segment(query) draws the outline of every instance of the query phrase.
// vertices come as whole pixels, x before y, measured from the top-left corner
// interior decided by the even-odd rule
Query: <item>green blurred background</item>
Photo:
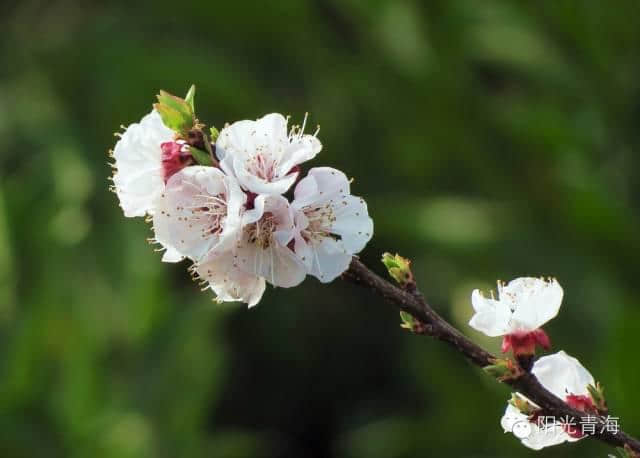
[[[555,275],[565,289],[564,308],[548,328],[556,348],[577,356],[606,387],[611,408],[626,431],[640,433],[640,367],[637,363],[640,310],[639,162],[640,140],[640,34],[638,1],[400,1],[366,0],[144,2],[4,1],[0,7],[0,385],[0,457],[274,457],[278,458],[509,457],[603,457],[613,450],[591,440],[532,453],[498,426],[509,393],[442,344],[401,331],[397,311],[364,289],[339,281],[323,286],[312,278],[296,289],[269,289],[260,305],[249,311],[236,304],[217,305],[191,281],[183,265],[164,264],[145,239],[152,233],[141,219],[125,219],[108,187],[107,151],[116,143],[112,133],[147,114],[159,88],[183,95],[192,82],[198,86],[196,105],[200,118],[215,125],[276,111],[300,120],[309,110],[311,126],[320,124],[324,151],[310,165],[336,166],[355,178],[353,192],[366,197],[377,230],[362,258],[380,273],[380,252],[397,251],[413,259],[419,283],[437,309],[474,339],[496,352],[500,339],[487,339],[465,325],[471,315],[470,290],[522,275]]]

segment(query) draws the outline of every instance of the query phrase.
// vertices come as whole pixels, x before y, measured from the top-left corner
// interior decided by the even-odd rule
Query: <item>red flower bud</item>
[[[170,177],[181,170],[185,167],[195,164],[195,162],[189,150],[189,146],[183,140],[177,140],[179,141],[167,142],[161,144],[164,181],[167,182]]]

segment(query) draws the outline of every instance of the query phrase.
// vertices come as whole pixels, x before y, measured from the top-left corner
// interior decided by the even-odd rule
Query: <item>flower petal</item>
[[[505,303],[484,297],[480,291],[477,289],[472,292],[472,304],[476,312],[469,322],[470,326],[490,337],[495,337],[507,334],[511,331],[510,322],[511,313],[508,307]]]
[[[536,425],[532,429],[532,433],[527,437],[521,440],[522,444],[534,450],[540,450],[546,447],[557,445],[567,442],[573,442],[579,439],[571,437],[560,423],[554,423],[541,428]]]
[[[280,246],[272,246],[265,248],[256,247],[252,244],[248,243],[245,239],[236,250],[238,257],[238,264],[243,271],[259,276],[263,277],[273,285],[283,287],[291,287],[296,286],[302,282],[306,275],[306,270],[301,262],[289,248]]]
[[[173,247],[169,246],[165,246],[166,249],[164,253],[162,258],[162,262],[172,263],[181,262],[185,257],[177,250]]]
[[[351,195],[347,195],[333,204],[335,220],[331,225],[331,232],[340,236],[343,245],[348,253],[355,254],[360,252],[372,237],[373,233],[373,220],[369,217],[367,206],[363,199]]]
[[[285,148],[288,144],[287,123],[287,119],[282,115],[278,113],[272,113],[264,116],[256,121],[254,127],[254,142],[257,147],[261,146],[274,153],[278,156],[282,154]]]
[[[336,241],[329,237],[325,237],[320,243],[313,244],[311,248],[311,263],[309,273],[317,278],[323,283],[327,283],[332,281],[348,269],[352,259],[352,255],[344,250],[342,243]]]
[[[508,403],[505,412],[502,417],[500,423],[505,433],[511,433],[515,424],[521,421],[528,421],[528,417],[520,412],[517,408],[512,405],[513,404]]]
[[[225,159],[228,153],[232,154],[237,157],[246,158],[249,153],[254,149],[254,137],[252,134],[255,130],[255,121],[247,120],[241,120],[223,128],[216,141],[216,155],[221,161]]]
[[[255,305],[260,301],[265,289],[265,282],[263,278],[249,274],[239,269],[231,252],[224,252],[210,257],[205,261],[194,266],[199,277],[209,283],[209,287],[215,292],[218,300],[227,302],[232,301],[239,301],[247,303],[250,308]]]
[[[164,187],[161,143],[173,140],[173,131],[164,125],[158,113],[154,110],[143,118],[139,123],[131,124],[121,135],[113,150],[115,172],[113,178],[115,190],[126,217],[142,216],[153,213],[155,200]]]
[[[315,136],[309,135],[304,135],[299,139],[293,139],[290,144],[286,146],[281,157],[278,169],[280,176],[288,173],[296,166],[314,158],[321,150],[322,146],[320,142]]]
[[[314,203],[319,196],[317,183],[314,177],[310,175],[308,175],[300,180],[296,186],[294,192],[294,199],[291,204],[292,208],[299,210],[305,206]]]
[[[539,358],[535,363],[531,371],[538,379],[543,386],[558,397],[564,400],[568,394],[581,395],[588,395],[587,385],[592,384],[596,384],[594,378],[584,366],[575,358],[570,356],[563,351],[557,353]]]
[[[240,228],[242,206],[246,197],[239,188],[235,181],[215,167],[192,166],[182,170],[171,177],[164,192],[158,198],[156,204],[158,210],[153,217],[156,240],[166,246],[174,247],[183,255],[198,261],[223,240],[238,238],[235,234]]]
[[[280,195],[286,192],[296,181],[298,174],[294,173],[287,175],[282,178],[268,181],[249,172],[240,161],[237,157],[234,161],[233,169],[238,180],[242,186],[244,188],[256,194],[276,195]]]
[[[249,273],[263,277],[274,286],[290,287],[295,286],[304,280],[306,269],[303,263],[287,245],[294,238],[294,227],[293,216],[286,198],[272,195],[258,195],[254,202],[254,209],[246,211],[243,217],[243,231],[242,238],[238,241],[235,251],[238,257],[238,264],[241,269]]]
[[[257,194],[268,194],[277,195],[285,193],[297,179],[298,173],[293,169],[299,164],[312,158],[322,148],[316,137],[297,134],[287,135],[287,119],[279,114],[273,113],[264,116],[256,121],[240,121],[226,127],[221,132],[215,145],[221,168],[228,174],[236,177],[244,189]]]
[[[563,298],[563,290],[555,279],[548,281],[538,278],[524,277],[513,280],[502,289],[500,296],[500,300],[506,300],[514,305],[513,319],[523,331],[532,331],[542,326],[557,315]]]
[[[508,403],[505,412],[501,420],[501,425],[505,432],[513,433],[525,446],[534,450],[539,450],[546,447],[560,444],[567,441],[573,441],[578,440],[568,435],[560,423],[554,423],[549,425],[541,426],[536,423],[530,421],[527,416],[521,413],[517,408]]]
[[[369,216],[366,204],[363,199],[349,195],[350,189],[349,182],[344,173],[329,167],[312,168],[306,177],[299,182],[294,192],[294,199],[291,206],[295,213],[296,228],[302,243],[296,242],[294,246],[298,255],[304,260],[310,274],[315,276],[323,282],[330,282],[347,269],[351,261],[352,255],[362,250],[373,234],[373,222]],[[313,255],[310,264],[308,247]]]

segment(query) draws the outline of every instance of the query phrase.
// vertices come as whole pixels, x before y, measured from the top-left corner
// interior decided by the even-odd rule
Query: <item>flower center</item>
[[[336,221],[336,218],[332,206],[328,203],[324,205],[314,206],[308,206],[303,209],[303,211],[308,221],[308,226],[303,230],[301,232],[302,237],[308,242],[313,241],[318,242],[327,237],[331,237],[335,239],[339,239],[339,236],[331,233],[330,230],[332,223]]]
[[[263,249],[269,248],[273,244],[274,240],[273,234],[277,227],[276,217],[271,212],[265,212],[260,220],[247,226],[245,230],[247,234],[249,243],[254,244]]]
[[[273,159],[273,157],[265,151],[260,151],[255,155],[246,160],[246,167],[247,171],[256,176],[266,181],[272,181],[275,177],[276,173],[277,161]],[[259,149],[264,150],[264,147],[259,147]]]
[[[226,197],[223,193],[215,196],[207,195],[198,195],[194,196],[194,205],[190,207],[191,215],[188,219],[191,224],[197,224],[201,226],[201,237],[206,239],[215,236],[219,236],[223,229],[227,214],[227,206]]]

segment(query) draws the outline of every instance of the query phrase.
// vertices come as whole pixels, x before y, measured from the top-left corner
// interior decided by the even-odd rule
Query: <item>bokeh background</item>
[[[338,167],[354,178],[353,191],[366,198],[377,230],[361,257],[379,273],[381,252],[396,251],[412,258],[422,288],[437,310],[485,346],[497,352],[499,339],[488,339],[468,328],[470,290],[522,275],[555,275],[566,290],[562,314],[547,327],[556,347],[578,356],[605,386],[610,404],[623,429],[640,434],[640,366],[638,360],[640,325],[640,181],[640,35],[638,1],[435,1],[333,0],[95,2],[26,0],[2,2],[0,11],[0,457],[73,457],[371,458],[418,457],[603,457],[614,450],[591,440],[532,453],[500,429],[499,420],[510,392],[468,364],[445,345],[401,331],[396,310],[365,290],[340,281],[325,286],[310,278],[296,289],[269,289],[260,305],[249,311],[237,304],[217,305],[191,281],[183,265],[166,265],[146,240],[152,233],[142,219],[125,219],[108,187],[108,152],[120,125],[135,122],[148,112],[159,88],[183,95],[192,82],[198,86],[196,105],[200,118],[216,125],[278,110],[300,120],[308,110],[310,125],[320,124],[324,151],[311,163]]]

